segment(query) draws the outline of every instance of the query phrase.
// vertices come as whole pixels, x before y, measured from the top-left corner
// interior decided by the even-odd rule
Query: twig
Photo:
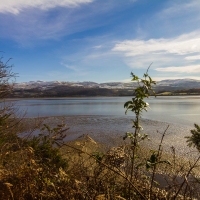
[[[151,199],[152,192],[153,184],[155,177],[155,175],[157,163],[155,163],[153,169],[151,181],[149,192],[149,199]],[[162,133],[162,137],[159,145],[157,156],[157,158],[159,158],[161,150],[161,148],[163,141],[165,135],[169,127],[169,125],[168,125],[163,134]]]
[[[128,177],[125,176],[120,170],[118,171],[115,170],[108,165],[104,163],[103,162],[98,160],[98,162],[105,166],[106,168],[112,171],[117,174],[123,178],[127,181],[128,181],[128,182],[141,197],[142,199],[147,200],[147,199],[138,189],[128,178]],[[64,144],[64,146],[66,146],[78,151],[82,153],[84,153],[90,157],[94,159],[96,158],[94,156],[75,147],[73,147],[67,144]]]
[[[175,200],[181,190],[187,179],[187,178],[190,174],[193,169],[196,165],[199,160],[200,160],[200,155],[195,162],[190,168],[187,174],[184,179],[184,180],[178,190],[174,196],[174,198]]]

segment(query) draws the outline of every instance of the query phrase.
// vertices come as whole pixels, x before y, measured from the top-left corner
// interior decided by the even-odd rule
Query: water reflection
[[[124,116],[125,110],[123,106],[125,102],[131,99],[131,97],[93,97],[89,98],[73,98],[39,99],[19,100],[15,102],[17,107],[19,105],[21,110],[27,110],[27,117],[48,116],[85,115],[107,115]],[[150,104],[150,108],[148,112],[144,112],[143,117],[145,118],[162,121],[179,123],[182,124],[187,124],[191,125],[195,122],[196,123],[200,123],[200,96],[186,96],[176,97],[172,96],[173,97],[151,97],[146,101]],[[128,115],[133,115],[133,113],[128,113]]]

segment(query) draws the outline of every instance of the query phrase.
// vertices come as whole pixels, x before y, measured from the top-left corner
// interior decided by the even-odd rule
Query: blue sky
[[[183,78],[187,78],[200,79],[200,0],[88,0],[1,0],[0,9],[0,48],[3,61],[12,58],[9,64],[13,64],[13,71],[18,73],[17,82],[35,81],[38,80],[51,81],[55,80],[64,81],[93,81],[99,83],[113,81],[129,81],[131,71],[140,76],[144,73],[149,65],[153,62],[150,71],[150,75],[156,80]]]

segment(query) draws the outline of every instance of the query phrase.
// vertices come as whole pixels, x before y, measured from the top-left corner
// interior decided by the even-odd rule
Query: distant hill
[[[184,88],[188,89],[195,88],[200,88],[200,82],[199,80],[189,79],[176,79],[174,80],[164,80],[157,82],[157,86],[164,86],[173,87]]]
[[[155,89],[158,94],[169,95],[193,95],[200,94],[200,82],[199,80],[189,79],[175,79],[173,80],[164,80],[157,82]]]
[[[29,81],[31,82],[15,83],[13,94],[9,97],[18,97],[16,98],[25,97],[54,97],[77,96],[126,96],[133,95],[134,90],[137,86],[137,83],[133,82],[123,83],[125,82],[118,82],[98,83],[86,81],[84,82],[71,82],[49,81]],[[200,94],[200,81],[192,79],[175,79],[173,80],[166,80],[158,81],[154,88],[156,92],[161,95],[167,95],[190,94]]]

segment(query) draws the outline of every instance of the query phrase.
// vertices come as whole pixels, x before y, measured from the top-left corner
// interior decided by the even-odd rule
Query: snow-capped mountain
[[[14,89],[10,97],[20,98],[25,97],[29,98],[36,97],[64,97],[79,96],[77,97],[84,96],[130,96],[134,94],[134,90],[137,86],[137,82],[127,82],[129,83],[122,82],[118,82],[98,83],[86,81],[84,82],[71,82],[49,81],[31,81],[29,82],[17,83],[14,85]],[[169,94],[174,95],[181,94],[196,95],[200,95],[200,81],[191,79],[176,79],[174,80],[164,80],[157,82],[157,85],[153,86],[156,93],[161,95],[164,94]]]
[[[16,83],[14,86],[15,89],[35,89],[33,88],[47,89],[58,86],[64,86],[75,87],[92,88],[99,88],[116,89],[133,88],[133,86],[136,86],[136,83],[131,82],[129,83],[117,82],[99,83],[100,84],[93,82],[88,81],[82,82],[69,82],[51,81],[42,81],[38,80],[40,81],[32,81],[28,82]]]
[[[200,88],[200,80],[188,79],[175,79],[173,80],[164,80],[157,82],[157,86],[162,86],[177,87],[188,89],[195,88]]]
[[[137,83],[133,82],[123,83],[125,82],[117,82],[97,83],[88,81],[82,82],[71,82],[51,81],[42,81],[38,80],[40,81],[32,81],[28,82],[16,83],[14,87],[16,89],[30,89],[39,88],[44,90],[45,89],[49,89],[58,86],[78,87],[87,88],[98,88],[117,89],[132,89],[137,86]],[[200,80],[188,79],[176,79],[172,80],[166,80],[158,81],[155,87],[175,87],[188,89],[193,88],[200,88]]]

